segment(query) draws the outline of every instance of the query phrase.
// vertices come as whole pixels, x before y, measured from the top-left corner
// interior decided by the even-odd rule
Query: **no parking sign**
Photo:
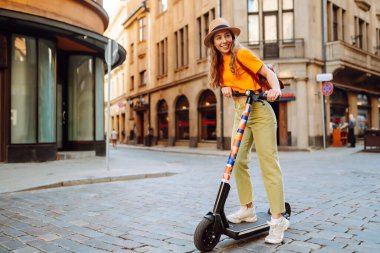
[[[329,96],[333,93],[334,87],[332,83],[330,82],[324,82],[322,86],[322,92],[325,96]]]

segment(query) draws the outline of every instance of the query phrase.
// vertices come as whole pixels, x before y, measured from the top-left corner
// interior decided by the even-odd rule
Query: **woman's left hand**
[[[268,102],[272,102],[276,100],[277,98],[281,96],[281,90],[277,89],[271,89],[267,91],[266,92],[267,96],[267,100]]]

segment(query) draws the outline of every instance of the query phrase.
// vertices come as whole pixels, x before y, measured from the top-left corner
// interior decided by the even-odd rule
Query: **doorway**
[[[275,113],[277,121],[277,145],[282,146],[286,146],[290,145],[289,140],[288,134],[287,117],[287,103],[285,102],[276,102],[274,103],[270,103]]]
[[[138,139],[138,143],[136,144],[144,144],[144,113],[145,112],[141,111],[137,113],[138,117],[138,127],[137,131],[138,131],[137,135]]]
[[[67,125],[68,121],[67,108],[67,68],[68,62],[66,53],[62,51],[58,51],[57,60],[57,86],[56,93],[57,111],[56,115],[57,143],[57,148],[61,151],[67,149]]]

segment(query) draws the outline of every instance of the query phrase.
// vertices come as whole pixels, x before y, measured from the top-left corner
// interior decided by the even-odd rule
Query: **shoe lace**
[[[274,224],[270,222],[267,222],[270,227],[269,234],[270,236],[274,236],[280,234],[281,232],[280,224]]]

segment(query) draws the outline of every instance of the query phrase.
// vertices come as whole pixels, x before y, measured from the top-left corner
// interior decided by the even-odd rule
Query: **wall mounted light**
[[[129,99],[127,101],[130,106],[133,106],[133,102],[131,98],[127,98]]]
[[[141,95],[139,98],[141,103],[144,104],[145,100],[143,96]]]

